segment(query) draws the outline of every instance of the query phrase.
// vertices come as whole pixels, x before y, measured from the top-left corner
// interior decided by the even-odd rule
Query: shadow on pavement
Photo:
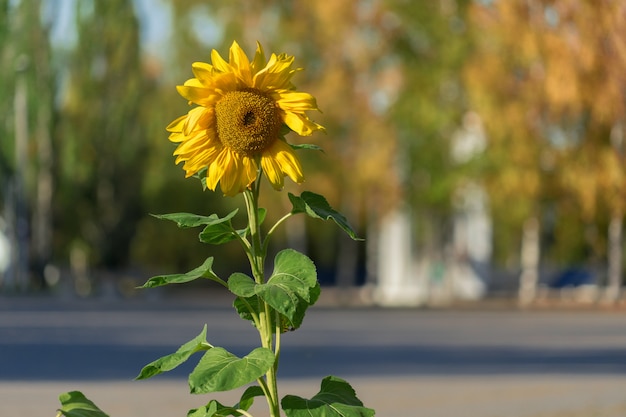
[[[595,374],[626,375],[626,351],[622,349],[558,349],[503,347],[435,346],[369,346],[301,347],[290,348],[282,355],[280,374],[284,378],[322,377],[331,374],[343,377],[358,376],[422,376],[433,375],[446,376],[465,375],[544,374],[589,375]],[[163,347],[106,345],[40,345],[0,344],[0,380],[40,381],[47,380],[101,380],[112,379],[131,380],[137,375],[142,367],[151,361],[176,350]],[[185,364],[173,371],[155,378],[185,378],[200,358],[200,354],[196,354]],[[244,356],[252,347],[239,347],[229,349],[239,356]]]

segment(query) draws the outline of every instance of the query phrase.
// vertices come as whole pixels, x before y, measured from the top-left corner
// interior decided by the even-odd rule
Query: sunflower
[[[286,142],[284,134],[292,130],[303,137],[325,128],[309,119],[305,112],[311,110],[318,110],[315,98],[307,93],[296,91],[290,79],[298,70],[291,68],[295,57],[284,54],[272,54],[267,63],[260,43],[251,62],[238,44],[234,41],[229,52],[229,62],[225,61],[215,49],[211,54],[211,64],[200,62],[192,63],[194,77],[176,88],[180,95],[197,106],[168,125],[169,140],[179,145],[174,152],[176,163],[184,162],[183,168],[187,178],[206,169],[206,187],[214,191],[219,183],[224,195],[233,196],[245,190],[255,181],[259,167],[276,190],[282,189],[285,175],[297,183],[302,183],[304,179],[301,164],[291,145]]]

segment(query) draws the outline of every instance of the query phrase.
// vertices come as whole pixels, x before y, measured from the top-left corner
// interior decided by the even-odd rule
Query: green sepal
[[[281,406],[287,417],[371,417],[375,415],[375,410],[364,407],[362,402],[356,396],[354,389],[343,379],[333,376],[328,376],[322,380],[320,390],[315,396],[310,399],[305,399],[297,396],[289,395],[285,396],[281,401]]]
[[[348,223],[347,220],[343,215],[332,208],[323,196],[305,190],[299,197],[288,192],[288,196],[293,206],[291,213],[293,214],[304,213],[313,218],[325,220],[332,220],[345,232],[354,240],[364,240],[356,236],[355,232]]]
[[[204,167],[199,171],[192,176],[200,180],[203,191],[206,191],[207,187],[206,182],[206,176],[208,168],[209,167]]]
[[[181,346],[176,352],[162,357],[154,361],[143,367],[143,368],[135,380],[139,380],[146,379],[171,370],[177,367],[188,360],[190,356],[199,351],[205,351],[214,347],[206,341],[207,326],[205,325],[201,333],[193,339]]]
[[[212,280],[224,285],[223,280],[216,276],[212,269],[213,257],[208,257],[202,265],[186,273],[180,274],[163,275],[151,277],[148,281],[138,288],[150,288],[173,284],[181,284],[202,278]]]
[[[62,407],[58,409],[59,415],[62,415],[66,417],[110,417],[101,410],[90,400],[85,397],[84,394],[79,391],[71,391],[61,394],[59,397]]]
[[[312,150],[324,152],[322,148],[317,145],[311,144],[290,144],[290,145],[294,150],[298,150],[302,149],[307,150]]]
[[[308,257],[292,249],[286,249],[276,255],[274,265],[274,271],[266,283],[258,284],[245,274],[238,273],[232,274],[228,281],[229,290],[239,298],[235,300],[235,307],[242,318],[252,320],[252,316],[249,311],[250,306],[257,315],[262,307],[260,300],[265,302],[281,315],[280,331],[295,330],[301,326],[307,308],[316,302],[320,294],[320,289],[314,264]]]
[[[274,353],[269,349],[262,347],[257,348],[244,357],[240,358],[220,347],[216,347],[207,351],[189,376],[190,393],[197,394],[231,390],[242,386],[254,381],[263,375],[274,365],[275,359]]]

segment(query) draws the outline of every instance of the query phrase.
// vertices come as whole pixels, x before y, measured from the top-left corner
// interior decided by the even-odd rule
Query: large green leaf
[[[249,305],[258,313],[260,307],[257,297],[268,304],[282,316],[281,330],[292,330],[300,327],[308,307],[316,302],[320,293],[315,266],[308,257],[292,249],[287,249],[278,253],[275,259],[274,270],[267,282],[263,284],[257,284],[248,276],[238,273],[231,275],[228,281],[230,291],[242,299],[235,302],[235,306],[242,317],[249,319]],[[244,303],[244,298],[248,303]]]
[[[313,218],[316,218],[324,220],[332,220],[354,240],[363,240],[356,236],[356,234],[343,215],[332,208],[323,196],[311,192],[305,191],[298,197],[288,192],[288,196],[293,206],[292,211],[293,214],[304,213]]]
[[[67,417],[110,417],[97,407],[93,402],[88,399],[80,391],[71,391],[60,395],[59,397],[62,407],[58,410],[60,415]]]
[[[221,391],[228,391],[242,386],[254,381],[268,371],[274,365],[275,357],[271,350],[261,347],[255,349],[242,359],[222,348],[216,347],[206,352],[196,367],[189,376],[189,384],[191,393],[198,394]]]
[[[281,402],[281,406],[287,417],[371,417],[375,415],[375,411],[371,409],[364,407],[362,403],[356,396],[354,389],[344,380],[340,378],[332,376],[328,376],[322,380],[320,391],[311,399],[307,399],[296,396],[290,395],[285,396]]]
[[[307,256],[292,249],[286,249],[279,252],[276,256],[274,262],[274,269],[267,286],[268,288],[277,287],[292,291],[305,300],[310,301],[309,289],[315,287],[317,283],[317,277],[315,265]]]
[[[172,284],[179,284],[189,282],[200,278],[204,278],[223,283],[221,279],[218,278],[212,270],[213,257],[208,257],[202,265],[186,273],[155,276],[151,278],[139,288],[150,288]]]
[[[213,347],[206,340],[207,325],[205,325],[201,333],[193,339],[183,345],[175,352],[160,358],[143,367],[140,373],[135,379],[137,380],[146,379],[151,377],[171,370],[177,367],[186,361],[193,354],[200,351],[205,351]]]

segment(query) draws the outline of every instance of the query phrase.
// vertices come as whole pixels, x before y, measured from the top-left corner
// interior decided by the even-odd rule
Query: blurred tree
[[[74,248],[85,247],[91,264],[99,268],[109,269],[124,268],[129,261],[130,245],[138,219],[144,215],[140,192],[148,150],[141,118],[143,107],[150,100],[150,90],[143,73],[140,58],[138,23],[131,2],[124,0],[76,2],[75,16],[78,40],[62,76],[67,81],[61,102],[59,124],[55,136],[55,144],[58,151],[57,173],[59,185],[55,203],[59,244],[68,250],[68,256]]]
[[[12,51],[10,26],[10,11],[9,0],[0,0],[0,66],[3,76],[0,81],[0,113],[2,118],[0,124],[0,135],[5,138],[13,137],[11,117],[12,117],[12,99],[14,92],[14,65],[13,58],[14,52]],[[0,144],[0,179],[3,189],[11,170],[10,157],[13,153],[13,141],[7,140],[3,140]],[[3,191],[2,197],[4,202],[5,195]]]
[[[398,0],[387,0],[391,13],[386,16],[387,25],[394,27],[390,53],[401,61],[403,82],[398,100],[391,110],[391,116],[400,138],[401,150],[397,163],[401,166],[406,196],[414,209],[418,242],[421,247],[432,255],[439,255],[450,239],[450,224],[454,191],[464,179],[474,174],[480,165],[473,160],[458,166],[451,157],[451,142],[455,132],[460,128],[464,114],[467,110],[460,71],[469,53],[471,45],[467,30],[466,17],[469,0],[443,0],[423,3],[418,8],[414,3]]]
[[[542,218],[547,212],[555,223],[574,215],[589,231],[609,222],[612,247],[610,265],[613,292],[621,280],[620,245],[624,202],[623,127],[626,102],[626,54],[623,41],[626,30],[626,4],[610,0],[596,2],[568,0],[550,1],[523,1],[476,3],[472,7],[471,20],[478,50],[466,68],[466,79],[473,105],[485,120],[490,141],[488,153],[493,175],[489,177],[495,211],[502,214],[499,219],[503,231],[519,228],[524,218]],[[587,247],[596,259],[606,254],[606,245],[599,245],[594,237],[605,233],[581,234],[587,237],[586,241],[575,240]],[[555,241],[556,245],[571,245],[571,239]],[[566,209],[570,204],[576,204],[579,210]]]
[[[9,280],[22,289],[32,286],[38,287],[45,286],[43,271],[51,256],[52,221],[51,210],[52,180],[52,153],[50,133],[52,122],[52,106],[54,86],[47,24],[40,19],[42,5],[40,1],[11,3],[5,2],[0,3],[0,15],[2,19],[0,34],[0,50],[4,75],[0,84],[0,110],[6,118],[0,128],[3,137],[7,138],[0,146],[0,174],[7,227],[11,241],[13,260]]]

